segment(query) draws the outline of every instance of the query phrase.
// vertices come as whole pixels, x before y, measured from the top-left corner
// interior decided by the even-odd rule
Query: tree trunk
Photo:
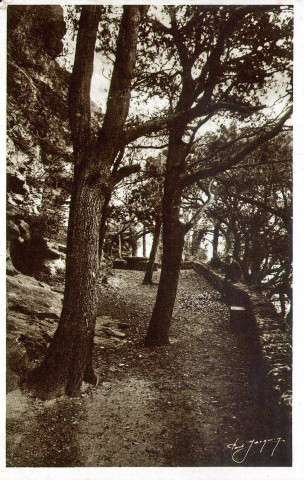
[[[283,292],[280,292],[279,294],[279,298],[281,310],[281,314],[285,317],[286,313],[285,296]]]
[[[236,230],[234,232],[234,239],[233,254],[233,258],[237,261],[241,260],[240,259],[241,241],[240,237]]]
[[[220,228],[220,224],[218,221],[214,227],[213,237],[212,248],[213,248],[212,255],[212,259],[216,261],[218,258],[218,250],[219,238]]]
[[[214,227],[213,233],[212,248],[212,255],[211,262],[210,262],[212,266],[217,267],[219,266],[218,246],[219,242],[220,230],[221,224],[220,222],[217,222]]]
[[[122,259],[122,235],[120,232],[118,235],[118,257],[121,261]]]
[[[111,198],[111,192],[109,192],[105,197],[102,209],[102,213],[100,229],[99,240],[99,262],[101,262],[106,234],[107,230],[107,222],[109,214],[109,205]]]
[[[195,259],[197,259],[198,253],[200,248],[201,242],[204,237],[206,233],[205,229],[203,228],[201,228],[197,230],[194,230],[191,243],[191,256]]]
[[[164,227],[163,234],[164,241],[163,244],[163,261],[161,274],[156,301],[146,337],[145,342],[146,346],[159,346],[169,344],[169,333],[174,305],[176,296],[180,271],[184,241],[184,232],[183,227],[172,220]]]
[[[182,134],[176,133],[171,134],[169,146],[168,159],[164,185],[163,208],[163,257],[161,274],[156,301],[149,326],[145,341],[146,346],[159,346],[169,344],[169,333],[174,305],[176,296],[181,265],[185,233],[186,233],[185,226],[179,219],[179,212],[182,192],[181,179],[184,167],[184,160],[185,154],[181,140]]]
[[[248,233],[244,235],[244,250],[243,257],[241,263],[242,270],[245,283],[250,284],[250,275],[249,271],[250,251],[250,236]]]
[[[104,199],[99,185],[88,185],[88,175],[83,171],[76,177],[72,194],[70,212],[67,245],[66,270],[66,279],[62,313],[59,324],[41,367],[33,371],[28,380],[28,387],[41,398],[52,398],[63,394],[74,395],[78,393],[83,379],[87,376],[93,382],[91,360],[96,314],[97,297],[96,284],[98,278],[99,262],[99,238],[102,206]]]
[[[224,236],[225,240],[224,247],[224,255],[225,257],[230,254],[231,246],[231,236],[232,230],[230,226],[228,226]]]
[[[155,227],[152,246],[148,263],[143,282],[143,284],[147,284],[152,285],[153,283],[152,279],[153,275],[153,271],[157,250],[160,236],[162,223],[160,218],[157,218],[155,223]]]
[[[146,257],[146,238],[145,227],[143,231],[142,242],[142,253],[143,257]]]
[[[137,239],[133,239],[131,242],[131,254],[132,256],[136,256],[137,254],[137,247],[138,249]]]

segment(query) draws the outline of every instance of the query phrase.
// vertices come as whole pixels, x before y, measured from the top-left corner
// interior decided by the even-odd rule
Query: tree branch
[[[112,173],[111,180],[113,185],[115,186],[125,178],[131,175],[140,171],[140,164],[136,164],[134,165],[124,166],[122,167],[113,174]]]
[[[171,30],[172,29],[166,26],[162,23],[153,15],[149,15],[147,18],[147,22],[151,24],[154,27],[155,31],[156,31],[167,34],[172,34]]]
[[[203,105],[200,103],[188,110],[179,112],[162,119],[154,119],[143,124],[129,129],[130,130],[125,131],[122,141],[125,146],[130,143],[143,136],[174,126],[176,122],[183,121],[191,121],[199,116],[208,115],[213,115],[222,110],[224,110],[245,115],[249,115],[264,108],[266,106],[250,106],[242,104],[223,102],[219,102],[211,105]]]
[[[204,90],[204,94],[201,100],[203,104],[209,103],[215,86],[218,80],[218,77],[221,72],[221,57],[223,53],[227,39],[232,33],[238,23],[246,12],[245,10],[240,8],[239,10],[233,10],[225,24],[221,26],[220,33],[218,37],[217,42],[203,67],[199,76],[196,81],[197,86],[195,92],[196,99]]]
[[[228,148],[234,145],[239,141],[253,137],[262,131],[263,127],[262,127],[258,129],[258,130],[248,134],[241,135],[231,140],[226,142],[222,147],[220,147],[210,154],[202,159],[202,158],[197,161],[190,164],[189,167],[192,168],[203,162],[205,163],[213,158],[218,154],[222,152]]]
[[[211,177],[216,175],[229,169],[244,159],[248,155],[265,142],[270,140],[276,136],[281,131],[284,124],[290,117],[292,113],[292,106],[287,111],[272,129],[265,133],[260,136],[245,147],[238,153],[230,158],[222,160],[215,162],[209,166],[204,169],[185,176],[182,183],[184,187],[191,185],[199,180]]]
[[[98,145],[102,146],[105,138],[110,139],[118,144],[122,133],[129,110],[131,91],[132,78],[135,66],[138,36],[138,32],[142,17],[149,7],[145,6],[125,5],[117,42],[116,55],[107,102],[107,106],[102,128],[99,133],[98,140]]]
[[[80,156],[82,151],[86,148],[87,143],[90,139],[90,123],[91,119],[90,104],[90,98],[91,82],[93,71],[94,56],[97,33],[101,12],[100,7],[96,5],[92,6],[82,6],[77,40],[74,65],[70,81],[69,94],[69,116],[74,152]]]
[[[246,203],[260,207],[269,213],[270,213],[278,217],[282,220],[287,231],[287,232],[291,234],[292,220],[290,216],[285,213],[282,209],[279,210],[272,207],[263,202],[253,199],[247,197],[242,195],[237,195],[235,196]]]
[[[209,183],[208,190],[204,189],[208,197],[207,201],[198,210],[193,216],[190,221],[187,222],[184,226],[185,233],[186,233],[198,222],[201,217],[204,210],[213,203],[215,199],[215,194],[211,191],[214,181],[213,177]]]

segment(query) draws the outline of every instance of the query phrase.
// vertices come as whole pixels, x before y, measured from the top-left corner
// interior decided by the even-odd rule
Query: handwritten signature
[[[267,449],[270,449],[270,455],[272,458],[274,454],[280,443],[286,443],[286,441],[280,437],[275,438],[260,440],[254,439],[242,442],[237,438],[235,442],[227,445],[227,448],[232,451],[232,460],[236,463],[240,464],[244,462],[248,455],[250,451],[254,451],[254,448],[258,450],[260,454]]]

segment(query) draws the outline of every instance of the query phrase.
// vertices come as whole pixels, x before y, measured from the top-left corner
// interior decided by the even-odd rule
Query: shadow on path
[[[144,348],[143,342],[157,290],[157,286],[141,286],[142,272],[119,271],[112,280],[111,287],[102,287],[100,313],[125,324],[126,337],[110,339],[99,331],[95,351],[95,367],[101,379],[100,386],[82,393],[82,397],[73,399],[62,398],[47,403],[25,397],[18,391],[10,392],[7,422],[7,466],[261,466],[290,465],[290,421],[278,407],[256,351],[250,342],[229,329],[227,308],[219,300],[219,294],[198,275],[188,271],[182,272],[172,326],[172,343],[168,347]]]

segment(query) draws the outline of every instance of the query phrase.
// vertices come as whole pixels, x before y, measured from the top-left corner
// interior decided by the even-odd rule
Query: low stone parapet
[[[292,362],[292,345],[291,332],[282,316],[278,314],[273,304],[271,304],[265,296],[257,292],[252,288],[240,283],[231,285],[231,288],[239,295],[244,295],[248,300],[255,325],[255,331],[258,338],[259,348],[267,374],[279,398],[279,402],[284,405],[291,407],[292,397],[292,374],[291,370]],[[193,270],[200,274],[212,285],[219,291],[222,292],[224,281],[224,275],[216,272],[207,265],[196,262],[192,262],[192,266]]]
[[[136,270],[137,271],[145,271],[147,267],[148,262],[148,258],[144,257],[139,257],[125,256],[121,259],[119,259],[113,260],[113,268],[116,269]],[[155,263],[154,264],[153,270],[155,271],[158,269],[158,265],[159,264]]]

